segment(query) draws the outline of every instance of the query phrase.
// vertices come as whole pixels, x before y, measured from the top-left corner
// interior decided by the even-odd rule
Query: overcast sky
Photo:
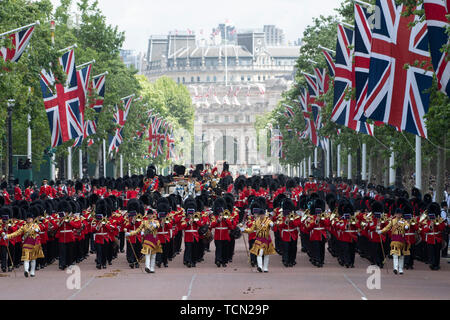
[[[121,31],[125,31],[126,39],[123,49],[131,49],[141,52],[146,52],[148,39],[150,35],[166,34],[170,31],[192,29],[199,37],[200,29],[204,29],[204,34],[210,34],[213,27],[228,20],[238,29],[261,28],[266,24],[273,24],[285,31],[286,40],[293,42],[301,36],[306,26],[312,23],[312,18],[322,15],[334,15],[342,0],[227,0],[223,1],[205,0],[119,0],[99,0],[99,5],[107,19],[108,24],[117,25]],[[55,4],[59,4],[59,0],[51,0]]]

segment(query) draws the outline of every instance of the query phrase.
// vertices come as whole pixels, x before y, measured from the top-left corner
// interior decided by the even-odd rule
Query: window
[[[195,82],[194,81],[194,77],[191,77],[191,83]]]
[[[179,85],[180,81],[180,77],[177,78],[177,82]]]
[[[258,76],[258,81],[261,81],[261,76]]]
[[[208,116],[204,116],[203,118],[203,122],[206,123],[208,123]]]
[[[217,82],[217,77],[215,75],[213,78],[213,82]]]
[[[185,82],[185,77],[183,77],[182,79],[183,85]]]
[[[251,76],[247,76],[247,80],[250,81],[251,81]]]
[[[227,123],[229,122],[229,116],[225,116],[224,118],[224,122]]]
[[[217,114],[215,117],[215,123],[219,123],[219,117]]]
[[[245,80],[244,76],[241,76],[241,81],[244,81]]]
[[[210,82],[210,76],[207,76],[207,80],[205,81]]]
[[[266,79],[266,76],[263,76],[263,81],[267,80]]]
[[[237,114],[234,118],[234,122],[237,123],[239,123],[239,117]]]
[[[200,80],[200,76],[197,77],[197,82],[198,82],[202,81]]]
[[[246,122],[250,122],[250,115],[247,115],[245,116]]]

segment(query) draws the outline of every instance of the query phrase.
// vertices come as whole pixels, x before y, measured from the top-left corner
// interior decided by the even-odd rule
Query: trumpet
[[[104,226],[108,221],[106,217],[104,217],[101,221],[101,222]]]
[[[291,221],[295,220],[297,216],[296,215],[294,212],[291,212],[289,215],[289,220]]]
[[[283,217],[284,216],[280,215],[277,220],[277,224],[279,225],[283,223]]]
[[[423,223],[424,221],[428,219],[428,212],[426,209],[420,217],[419,222],[419,223]]]
[[[222,218],[227,219],[229,219],[230,215],[230,214],[229,210],[224,210],[226,211],[223,211],[222,215],[221,213]]]
[[[320,220],[324,221],[327,217],[327,213],[326,212],[322,212],[324,213],[321,213],[320,218]]]
[[[136,217],[136,222],[138,222],[142,221],[143,217],[142,218],[142,214],[137,214]]]

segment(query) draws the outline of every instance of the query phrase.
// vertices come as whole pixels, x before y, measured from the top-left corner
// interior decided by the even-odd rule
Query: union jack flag
[[[324,54],[327,65],[329,72],[329,73],[331,77],[335,77],[335,66],[334,59],[330,53],[326,50],[322,50],[323,55]]]
[[[323,102],[318,101],[318,99],[321,94],[320,86],[318,82],[316,77],[309,74],[303,73],[306,80],[309,94],[308,107],[310,107],[310,111],[312,112],[313,119],[316,131],[322,128],[321,119],[321,109],[324,105]]]
[[[77,71],[77,78],[78,84],[83,91],[84,94],[80,95],[80,109],[83,127],[83,135],[75,139],[75,143],[74,143],[73,147],[81,146],[83,139],[87,138],[88,135],[86,131],[87,129],[87,122],[84,118],[86,105],[87,95],[90,89],[89,86],[90,77],[92,69],[92,64],[90,64],[85,67]]]
[[[124,126],[128,116],[130,110],[131,104],[133,100],[133,96],[131,96],[123,99],[122,100],[124,104],[122,109],[121,109],[116,106],[116,111],[114,114],[114,119],[115,123],[122,127]]]
[[[432,72],[426,71],[427,67],[414,66],[415,62],[426,61],[429,65],[430,59],[428,48],[428,41],[427,26],[425,22],[420,22],[417,16],[413,15],[404,18],[401,14],[405,9],[402,5],[396,5],[394,0],[377,0],[376,5],[381,14],[378,14],[380,21],[379,28],[373,28],[372,50],[370,56],[370,69],[365,117],[389,124],[400,130],[409,132],[427,138],[427,131],[424,120],[424,115],[428,112],[430,94],[424,91],[432,86]],[[416,20],[417,24],[411,28],[408,26]],[[405,64],[410,64],[409,68],[405,68]]]
[[[314,73],[316,80],[316,82],[319,88],[319,91],[320,95],[326,94],[328,92],[329,88],[329,83],[330,79],[328,73],[327,75],[326,69],[314,68]]]
[[[448,27],[448,18],[445,16],[450,14],[450,0],[424,0],[424,5],[425,13],[428,29],[429,40],[432,63],[438,80],[438,85],[439,89],[450,97],[450,64],[448,60],[448,53],[440,51],[444,46],[449,44],[449,36],[446,32],[446,28]]]
[[[293,107],[286,104],[284,104],[282,105],[286,108],[285,109],[284,115],[288,118],[294,118],[295,114],[294,115]]]
[[[53,74],[42,70],[40,83],[50,128],[51,132],[51,145],[54,148],[63,143],[81,136],[83,136],[83,128],[82,117],[80,107],[80,100],[84,93],[83,89],[78,85],[74,51],[70,50],[61,57],[59,61],[64,71],[67,75],[67,82],[65,85],[57,84]]]
[[[334,99],[334,106],[331,117],[331,120],[336,123],[347,127],[358,132],[373,135],[373,125],[370,125],[364,122],[354,120],[356,113],[356,100],[346,97],[355,85],[355,66],[352,62],[353,51],[351,48],[353,44],[354,36],[353,30],[350,29],[338,24],[338,37],[336,49]]]
[[[109,139],[109,143],[108,154],[110,154],[114,151],[117,153],[119,149],[119,146],[122,144],[123,140],[123,128],[119,129],[120,128],[117,128],[114,136],[110,136]]]
[[[5,61],[18,62],[26,48],[30,40],[36,26],[33,26],[9,35],[8,36],[12,43],[12,48],[0,47],[0,57]]]
[[[300,96],[298,101],[300,104],[305,123],[305,130],[300,136],[304,138],[309,137],[312,143],[316,146],[318,146],[319,141],[315,123],[313,118],[309,115],[312,114],[312,107],[308,104],[310,100],[309,94],[309,90],[303,89]]]

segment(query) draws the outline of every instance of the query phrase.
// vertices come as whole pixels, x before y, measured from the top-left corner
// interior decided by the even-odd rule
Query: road
[[[341,267],[327,251],[324,267],[320,269],[310,264],[305,253],[298,251],[297,264],[294,268],[286,268],[282,265],[280,255],[271,256],[269,273],[259,273],[249,266],[243,238],[236,241],[236,250],[233,262],[226,268],[218,268],[214,263],[214,243],[211,244],[211,252],[206,253],[204,262],[197,264],[196,268],[187,269],[182,262],[182,253],[169,263],[169,268],[156,268],[156,274],[148,274],[139,269],[130,269],[126,262],[125,253],[121,253],[111,266],[101,270],[95,269],[94,254],[79,265],[81,280],[77,289],[70,280],[68,289],[67,284],[70,274],[57,268],[57,263],[38,271],[35,278],[24,278],[23,268],[10,273],[0,273],[0,300],[12,299],[29,300],[41,299],[58,300],[132,299],[187,300],[238,300],[275,299],[284,300],[315,299],[361,300],[450,299],[450,266],[445,258],[441,260],[441,271],[431,271],[426,264],[416,261],[414,270],[405,270],[405,275],[394,275],[392,271],[392,259],[387,262],[387,268],[380,270],[380,289],[369,289],[367,285],[368,277],[372,275],[367,273],[368,262],[357,255],[354,270]]]

